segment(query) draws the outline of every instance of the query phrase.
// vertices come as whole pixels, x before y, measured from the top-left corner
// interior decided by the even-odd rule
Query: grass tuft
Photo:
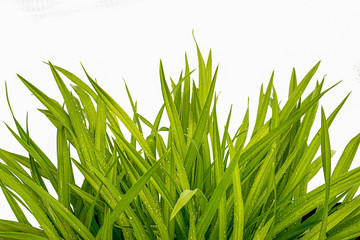
[[[288,99],[280,105],[273,82],[274,72],[265,89],[261,86],[256,120],[253,129],[249,129],[249,107],[234,134],[229,132],[231,109],[224,128],[218,124],[217,97],[215,90],[218,68],[213,68],[211,50],[206,62],[196,42],[198,60],[198,78],[196,83],[185,53],[185,69],[177,82],[167,81],[161,60],[159,70],[163,105],[159,110],[155,120],[149,120],[137,112],[137,102],[133,100],[129,90],[125,84],[132,111],[127,113],[84,69],[88,84],[70,72],[51,63],[47,62],[63,99],[62,104],[56,101],[19,75],[19,79],[44,106],[40,111],[48,118],[57,130],[56,144],[57,154],[56,159],[51,159],[32,141],[27,119],[26,126],[21,126],[13,113],[6,88],[6,96],[16,129],[6,125],[14,137],[29,154],[24,156],[0,149],[0,188],[18,221],[0,220],[0,239],[165,239],[286,239],[351,239],[360,236],[360,197],[355,195],[360,185],[360,167],[349,170],[360,143],[360,134],[356,135],[348,144],[333,171],[331,169],[333,152],[330,146],[329,128],[348,97],[347,95],[327,117],[321,107],[321,127],[312,139],[310,133],[317,114],[320,99],[333,87],[323,90],[324,78],[307,96],[303,95],[319,66],[319,61],[300,82],[293,68],[289,86]],[[309,182],[318,172],[323,169],[325,181],[320,187],[308,192],[307,187]],[[38,222],[39,226],[31,226],[22,207],[28,210]],[[78,169],[85,179],[80,186],[75,183],[74,168]],[[53,195],[48,192],[49,186],[56,190]],[[73,157],[69,148],[74,148],[77,154]],[[163,118],[167,118],[168,125],[162,126]],[[72,83],[70,89],[63,78]],[[124,131],[131,134],[128,140]]]

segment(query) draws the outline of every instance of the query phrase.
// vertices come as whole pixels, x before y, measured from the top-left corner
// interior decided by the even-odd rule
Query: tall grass
[[[137,112],[137,105],[126,88],[133,112],[128,113],[83,69],[90,85],[63,68],[48,63],[63,99],[60,103],[56,101],[19,75],[19,79],[44,106],[40,111],[49,119],[56,129],[57,157],[51,160],[30,137],[28,125],[22,127],[9,106],[14,120],[14,127],[7,126],[16,140],[29,154],[24,156],[0,149],[0,187],[18,221],[0,220],[0,239],[179,239],[316,239],[351,239],[360,235],[360,197],[356,195],[360,182],[360,167],[349,170],[360,142],[360,135],[356,135],[346,147],[332,173],[331,159],[334,152],[330,147],[329,128],[348,97],[347,95],[329,115],[321,107],[321,129],[310,139],[310,132],[319,109],[319,100],[335,86],[323,90],[324,80],[318,81],[308,96],[303,95],[319,66],[318,62],[299,82],[294,69],[290,81],[288,99],[280,104],[273,83],[274,74],[265,88],[261,87],[256,119],[253,129],[249,129],[249,108],[241,123],[231,123],[231,110],[224,128],[218,123],[217,98],[215,91],[218,68],[212,65],[211,51],[205,61],[197,45],[198,65],[198,82],[185,57],[185,67],[177,82],[167,82],[161,61],[159,69],[163,104],[154,120],[149,120]],[[322,168],[324,173],[324,184],[308,193],[307,188],[309,182]],[[36,219],[40,226],[32,226],[22,208],[27,209]],[[78,169],[84,178],[82,185],[75,184],[74,168]],[[229,124],[238,124],[236,133],[229,132]],[[307,219],[302,217],[315,209],[314,213]],[[162,126],[162,118],[167,118],[168,125]],[[70,148],[76,149],[76,157],[71,155]],[[71,81],[71,88],[64,82],[63,78]],[[49,194],[49,188],[53,188],[57,194]],[[125,132],[130,133],[130,137],[126,139]],[[148,137],[143,133],[151,131]],[[316,156],[320,148],[321,154]]]

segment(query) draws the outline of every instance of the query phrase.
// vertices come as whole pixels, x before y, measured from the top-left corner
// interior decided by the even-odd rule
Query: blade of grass
[[[331,156],[330,141],[329,136],[328,127],[325,114],[323,108],[321,108],[321,151],[323,167],[325,182],[326,188],[324,204],[323,214],[319,240],[322,240],[326,238],[327,225],[328,209],[329,200],[330,192],[331,168]]]

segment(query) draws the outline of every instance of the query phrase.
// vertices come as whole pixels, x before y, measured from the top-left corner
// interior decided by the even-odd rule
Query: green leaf
[[[43,237],[33,234],[29,233],[13,232],[0,232],[0,237],[2,238],[6,238],[22,240],[26,240],[30,239],[35,240],[47,240],[48,238]]]
[[[72,174],[72,169],[70,157],[70,151],[69,151],[66,139],[65,133],[65,129],[66,128],[62,127],[57,129],[57,153],[59,177],[59,191],[58,189],[59,196],[59,200],[69,211],[70,209],[70,188],[69,184],[73,181],[71,181],[74,177]]]
[[[180,195],[171,214],[170,219],[170,220],[174,218],[177,213],[185,206],[196,193],[199,190],[197,189],[193,190],[184,190]]]
[[[328,210],[329,198],[330,194],[331,166],[331,155],[330,142],[328,128],[326,119],[325,114],[323,108],[321,108],[321,154],[322,158],[324,175],[326,187],[325,197],[324,204],[322,222],[319,239],[325,239],[326,237],[327,222]]]
[[[162,92],[165,105],[166,109],[172,129],[174,133],[173,136],[175,140],[175,143],[179,153],[182,158],[185,156],[186,150],[184,135],[180,120],[179,115],[174,102],[171,95],[170,91],[166,82],[165,77],[163,66],[161,60],[160,62],[160,76]]]

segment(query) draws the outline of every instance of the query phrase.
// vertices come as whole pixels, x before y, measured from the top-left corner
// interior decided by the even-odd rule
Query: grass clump
[[[16,129],[7,126],[16,139],[29,154],[24,156],[0,149],[0,186],[18,221],[0,220],[0,239],[190,239],[351,239],[360,235],[360,197],[355,195],[360,183],[360,167],[349,170],[360,142],[360,135],[355,136],[346,147],[332,173],[331,158],[334,152],[330,148],[328,129],[348,97],[344,98],[328,117],[321,107],[321,127],[312,139],[310,135],[321,97],[333,87],[323,90],[324,80],[319,81],[308,96],[302,96],[318,67],[318,62],[299,83],[294,69],[291,76],[288,100],[280,106],[273,83],[273,74],[265,90],[261,88],[256,119],[253,130],[249,130],[249,108],[235,133],[229,133],[231,110],[223,132],[220,128],[217,119],[217,97],[215,90],[218,68],[213,69],[210,51],[206,64],[197,46],[199,80],[195,83],[187,60],[178,82],[171,81],[171,88],[166,80],[163,67],[160,61],[160,80],[164,103],[153,122],[137,112],[137,106],[126,87],[133,113],[126,113],[120,105],[85,72],[89,85],[67,70],[48,63],[64,101],[57,102],[19,75],[20,79],[45,108],[40,110],[56,127],[57,135],[56,141],[57,153],[56,159],[49,159],[30,137],[28,126],[21,126],[12,112]],[[307,193],[307,184],[322,168],[326,183]],[[22,208],[27,209],[36,219],[40,227],[31,226]],[[74,168],[78,169],[85,179],[81,185],[75,184]],[[71,92],[63,80],[64,76],[72,82]],[[162,118],[168,118],[169,126],[162,126]],[[313,214],[305,220],[304,216],[314,209]],[[57,194],[49,194],[50,187],[54,189]],[[76,157],[71,153],[70,148],[76,149]],[[146,128],[151,132],[147,137],[144,133]],[[322,154],[315,156],[320,148]],[[130,133],[127,140],[125,132]]]

